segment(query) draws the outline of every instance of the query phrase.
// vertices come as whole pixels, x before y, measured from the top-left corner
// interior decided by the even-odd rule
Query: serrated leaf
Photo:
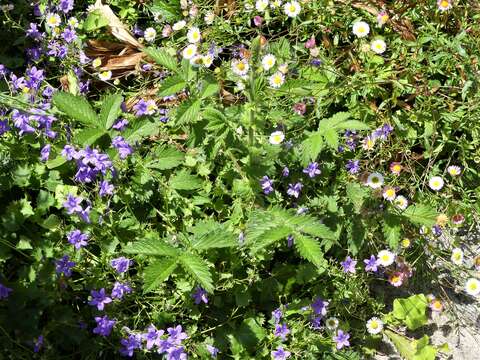
[[[319,126],[319,130],[322,132],[328,131],[328,130],[337,128],[342,122],[344,122],[351,117],[351,114],[347,112],[338,112],[331,117],[327,119],[320,121]]]
[[[292,229],[287,226],[281,226],[269,224],[261,234],[254,236],[252,232],[247,230],[246,237],[250,244],[252,252],[254,253],[280,240],[285,238],[292,233]]]
[[[75,142],[83,147],[88,145],[92,145],[94,143],[103,136],[107,134],[104,129],[100,128],[85,128],[78,133],[74,137]]]
[[[397,216],[387,213],[385,216],[382,229],[386,241],[389,245],[389,247],[393,249],[397,248],[400,240],[401,232],[401,219]]]
[[[159,89],[158,96],[163,97],[175,94],[179,92],[185,88],[186,84],[184,80],[179,76],[178,75],[174,75],[165,79],[161,84],[160,91]]]
[[[66,114],[73,119],[78,121],[85,125],[92,125],[97,126],[98,124],[97,116],[93,109],[86,99],[81,96],[76,96],[72,94],[64,92],[56,92],[53,97],[53,103],[58,109]]]
[[[227,229],[227,227],[223,224],[215,222],[210,223],[210,227],[208,231],[203,232],[194,237],[191,243],[192,248],[199,251],[208,250],[208,249],[217,248],[234,247],[238,245],[237,236]]]
[[[124,136],[125,140],[131,144],[141,140],[146,137],[154,136],[158,134],[159,130],[160,122],[151,121],[147,119],[143,120],[138,120],[132,123],[130,127],[124,131]]]
[[[203,87],[201,91],[200,98],[204,99],[214,95],[218,93],[220,89],[219,85],[215,78],[212,76],[206,78],[206,80],[202,83]]]
[[[144,52],[150,57],[158,64],[170,70],[175,72],[178,70],[177,63],[176,59],[168,53],[165,49],[159,48],[155,48],[149,47],[151,48],[145,48],[141,50]]]
[[[214,289],[212,277],[210,271],[206,262],[201,258],[195,255],[188,253],[183,253],[178,259],[185,271],[201,285],[206,291],[211,293]]]
[[[109,20],[105,17],[103,16],[101,11],[97,9],[98,10],[90,11],[88,15],[83,24],[83,31],[84,29],[87,33],[88,32],[99,29],[108,25],[109,24]]]
[[[346,187],[346,191],[348,199],[349,199],[354,206],[354,211],[358,214],[363,206],[364,200],[368,195],[368,190],[360,185],[356,183],[349,183]]]
[[[317,131],[311,134],[303,141],[301,145],[302,165],[306,166],[309,163],[316,160],[321,151],[323,147],[323,139],[321,133]]]
[[[360,121],[356,120],[347,120],[336,125],[334,129],[341,130],[369,130],[370,127],[366,124]]]
[[[322,134],[325,139],[326,142],[330,148],[336,151],[338,148],[339,142],[339,138],[336,129],[328,129]]]
[[[422,294],[418,294],[402,299],[398,298],[394,300],[392,313],[394,317],[404,322],[410,330],[415,330],[424,325],[428,322],[426,312],[428,304],[426,297]]]
[[[434,209],[427,205],[420,204],[412,205],[407,208],[402,214],[402,215],[406,217],[413,223],[419,225],[423,225],[429,227],[435,225],[436,221],[437,213]]]
[[[174,257],[178,255],[178,250],[161,239],[153,238],[151,239],[146,239],[138,241],[124,247],[123,252],[130,254],[135,254],[155,256],[167,256]]]
[[[195,122],[198,120],[201,106],[201,100],[197,99],[198,100],[192,100],[184,101],[177,109],[176,118],[177,124],[181,125]]]
[[[175,148],[171,147],[161,147],[155,151],[155,154],[152,160],[145,165],[150,168],[161,170],[171,169],[176,167],[180,165],[184,161],[185,155],[180,151]]]
[[[309,261],[314,264],[318,267],[324,267],[325,263],[323,256],[323,252],[319,242],[313,238],[304,235],[300,233],[294,233],[294,243],[297,250],[302,258]]]
[[[56,158],[49,160],[46,163],[47,168],[49,169],[53,169],[58,167],[66,163],[68,161],[62,156],[57,156]]]
[[[124,100],[122,95],[118,94],[112,94],[103,99],[101,110],[100,113],[100,118],[105,129],[108,130],[113,124],[118,117],[121,111],[121,104]]]
[[[203,183],[201,179],[196,176],[191,174],[185,170],[177,173],[172,176],[169,181],[170,187],[177,190],[193,190],[202,187]]]
[[[144,286],[143,284],[144,293],[147,293],[155,289],[161,285],[173,272],[177,266],[177,260],[174,258],[164,258],[156,260],[148,265],[144,270]]]

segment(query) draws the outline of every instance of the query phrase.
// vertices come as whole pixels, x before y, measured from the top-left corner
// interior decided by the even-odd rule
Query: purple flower
[[[128,124],[129,123],[128,120],[124,119],[120,119],[112,125],[112,128],[118,131],[123,131]]]
[[[181,325],[177,325],[175,328],[171,327],[166,329],[169,335],[168,339],[167,339],[170,344],[175,345],[180,345],[182,341],[188,337],[188,336],[183,330]]]
[[[75,0],[60,0],[60,2],[58,6],[58,10],[59,10],[66,14],[72,10],[73,9],[74,1]]]
[[[89,235],[81,232],[81,231],[77,229],[72,231],[68,233],[67,238],[69,243],[73,245],[74,245],[75,249],[78,250],[82,247],[87,246],[89,237]]]
[[[164,333],[165,332],[162,330],[157,330],[155,326],[152,324],[147,328],[147,332],[143,334],[142,335],[143,339],[146,340],[146,349],[148,350],[152,349],[153,346],[156,345],[158,346],[161,340],[160,336],[161,337]]]
[[[118,273],[123,273],[127,271],[128,271],[129,267],[133,262],[133,261],[124,257],[120,257],[111,260],[110,264],[117,272]]]
[[[369,271],[376,272],[378,269],[378,262],[375,256],[376,255],[371,255],[370,259],[364,259],[365,267],[365,271]]]
[[[374,138],[378,138],[382,140],[386,140],[389,135],[394,129],[390,124],[384,124],[383,126],[378,128],[373,132],[373,136]]]
[[[300,182],[295,183],[297,184],[289,184],[288,187],[287,194],[296,198],[298,198],[300,194],[300,192],[303,187],[302,183]]]
[[[261,26],[263,22],[263,18],[262,17],[257,15],[258,16],[254,16],[253,20],[254,24],[256,27],[260,27]]]
[[[44,339],[43,335],[39,335],[37,339],[34,339],[34,352],[37,353],[39,352],[43,345]]]
[[[354,174],[358,173],[360,169],[359,164],[359,160],[348,160],[346,166],[345,166],[348,171],[350,174]]]
[[[215,358],[216,358],[219,352],[219,349],[211,345],[208,345],[207,343],[206,347],[208,351],[214,359]]]
[[[336,344],[336,348],[339,350],[343,348],[343,347],[347,347],[350,346],[349,340],[350,336],[348,333],[344,333],[342,330],[338,330],[337,334],[333,339]]]
[[[98,310],[104,310],[105,305],[112,302],[112,299],[109,297],[107,295],[104,288],[102,288],[98,291],[95,290],[91,290],[92,301],[91,299],[88,303],[88,304],[92,306],[96,306]]]
[[[107,195],[113,195],[114,187],[114,185],[109,183],[106,179],[101,182],[99,194],[102,198],[103,197]]]
[[[46,144],[41,150],[40,155],[41,153],[40,159],[41,161],[46,162],[49,158],[51,147],[51,145],[50,144]]]
[[[5,119],[4,121],[0,120],[0,136],[7,132],[9,129],[10,131],[10,126],[9,128],[8,123]]]
[[[287,240],[287,247],[292,247],[294,242],[294,238],[293,235],[288,235]]]
[[[140,99],[133,107],[136,116],[148,115],[152,115],[156,112],[157,108],[157,107],[154,100],[150,100],[146,101],[142,99]]]
[[[312,66],[319,67],[322,63],[323,62],[319,59],[312,59],[310,63],[311,63]]]
[[[117,149],[118,152],[121,159],[124,159],[129,155],[133,153],[133,150],[131,146],[126,142],[122,136],[116,136],[112,141],[112,146]]]
[[[93,333],[102,336],[106,337],[109,336],[117,320],[113,320],[109,319],[107,315],[106,315],[102,317],[95,317],[95,322],[96,320],[97,326],[93,329]]]
[[[316,162],[312,162],[306,167],[308,168],[303,169],[303,173],[308,174],[310,178],[314,178],[315,176],[320,174],[321,172],[318,168],[318,163]]]
[[[8,298],[10,294],[13,290],[0,283],[0,299],[4,299]]]
[[[26,32],[26,36],[31,38],[35,40],[37,40],[41,39],[43,35],[38,29],[38,24],[34,23],[30,23],[29,27]]]
[[[63,203],[63,207],[66,209],[68,214],[78,213],[82,211],[83,209],[80,204],[82,203],[83,199],[79,197],[76,197],[71,194],[68,194],[67,197],[66,201]]]
[[[275,330],[274,335],[277,337],[279,337],[283,340],[281,341],[285,341],[287,336],[290,332],[290,331],[285,323],[281,325],[279,324],[278,323],[275,327]]]
[[[196,290],[192,296],[194,299],[195,304],[199,305],[202,301],[203,302],[206,304],[208,303],[207,293],[203,288],[199,287],[197,287]]]
[[[142,338],[140,335],[134,334],[130,334],[127,339],[122,339],[120,342],[123,347],[120,350],[120,354],[123,356],[132,357],[135,349],[141,349],[142,342]]]
[[[274,360],[285,360],[290,357],[291,353],[289,351],[285,351],[282,346],[278,346],[276,350],[271,352],[271,354]]]
[[[440,226],[439,225],[435,225],[430,229],[432,230],[432,234],[437,237],[441,236],[442,234],[442,230]]]
[[[6,66],[2,64],[0,64],[0,76],[6,76],[9,72],[8,68],[6,68]]]
[[[310,318],[310,322],[313,329],[318,330],[320,330],[322,327],[322,320],[323,316],[319,315],[317,316],[313,316]]]
[[[63,40],[64,39],[66,43],[71,43],[76,40],[77,36],[77,35],[74,29],[68,28],[67,28],[63,31],[62,36]]]
[[[122,299],[125,294],[128,294],[132,292],[132,290],[128,283],[123,283],[116,281],[118,282],[115,282],[111,293],[111,297],[114,299]]]
[[[282,176],[284,177],[288,177],[289,175],[289,171],[288,167],[285,166],[282,171]]]
[[[167,355],[166,359],[169,360],[185,360],[187,359],[187,355],[184,351],[184,347],[182,346],[180,347],[170,347],[167,351]]]
[[[328,301],[324,301],[323,299],[319,298],[317,298],[311,305],[312,308],[315,314],[319,315],[324,316],[327,314],[327,310],[329,303]]]
[[[341,262],[341,266],[343,267],[343,272],[348,273],[355,273],[356,271],[355,267],[357,263],[357,261],[352,259],[350,256],[347,256],[343,262]]]
[[[72,261],[70,261],[70,257],[68,255],[64,255],[61,259],[55,261],[56,269],[56,273],[58,274],[62,274],[66,277],[70,277],[72,273],[71,269],[76,265],[76,263]]]
[[[275,324],[279,323],[283,315],[283,313],[279,307],[272,312],[272,316],[274,319]]]
[[[273,186],[273,182],[268,176],[264,176],[260,181],[260,184],[264,193],[264,194],[268,195],[270,193],[274,191]]]

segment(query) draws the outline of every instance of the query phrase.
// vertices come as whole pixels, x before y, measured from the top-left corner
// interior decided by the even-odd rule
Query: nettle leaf
[[[346,189],[347,196],[350,201],[354,206],[354,211],[358,214],[363,206],[364,201],[368,196],[368,190],[364,187],[357,183],[351,183],[347,184]]]
[[[319,126],[319,131],[324,132],[330,129],[335,129],[339,128],[340,124],[345,121],[351,117],[351,114],[348,112],[338,112],[331,117],[327,119],[320,121]]]
[[[66,114],[73,119],[78,121],[85,125],[91,125],[98,126],[98,121],[97,116],[95,112],[89,103],[84,97],[80,96],[76,96],[72,94],[64,92],[56,92],[53,97],[53,103],[58,109]]]
[[[237,238],[234,233],[230,231],[226,225],[216,222],[210,222],[208,231],[202,231],[201,233],[197,233],[191,242],[191,246],[196,250],[201,251],[210,249],[214,248],[218,248],[233,247],[238,246],[238,242]]]
[[[121,105],[124,99],[122,95],[118,94],[112,94],[103,99],[101,110],[100,113],[100,118],[103,125],[106,130],[110,129],[110,128],[118,117],[121,112]]]
[[[159,287],[163,282],[167,280],[170,275],[174,272],[178,265],[177,259],[173,258],[163,258],[154,261],[147,266],[144,270],[144,286],[143,284],[144,293],[147,293]]]
[[[201,106],[201,102],[200,98],[195,100],[189,100],[182,102],[180,106],[177,109],[176,120],[179,125],[193,123],[198,120]]]
[[[102,15],[102,14],[101,10],[96,9],[98,10],[91,11],[88,15],[83,24],[83,28],[86,32],[90,32],[101,28],[106,26],[110,23],[108,19]]]
[[[170,187],[176,190],[193,190],[202,187],[203,181],[198,177],[189,173],[188,171],[182,170],[171,177],[169,181]]]
[[[338,149],[339,141],[339,139],[336,129],[328,129],[323,133],[323,137],[324,137],[326,142],[331,149],[336,150]]]
[[[309,261],[314,264],[318,267],[325,267],[325,261],[323,257],[323,252],[319,242],[313,238],[303,235],[299,233],[294,233],[294,243],[297,250],[302,258]]]
[[[160,147],[155,151],[154,156],[152,156],[152,160],[145,165],[149,168],[161,170],[171,169],[176,167],[183,163],[185,157],[184,153],[172,147]]]
[[[155,238],[151,238],[138,241],[128,245],[123,248],[123,252],[130,254],[134,254],[156,256],[168,256],[173,257],[177,256],[179,250],[167,243],[162,239]]]
[[[144,52],[150,57],[158,64],[176,73],[178,69],[177,63],[177,59],[172,56],[163,48],[156,48],[150,47],[142,49],[143,53]]]
[[[200,98],[204,99],[212,96],[218,93],[220,89],[220,87],[218,83],[214,77],[213,76],[210,76],[206,77],[202,84],[202,89],[200,94]]]
[[[426,324],[428,320],[426,313],[428,302],[424,294],[417,294],[407,298],[399,299],[395,299],[393,305],[393,309],[392,313],[394,317],[404,322],[410,330],[415,330],[420,327]]]
[[[187,273],[201,285],[206,291],[211,293],[214,289],[212,277],[208,266],[206,262],[201,258],[195,255],[188,253],[184,253],[177,259]]]
[[[141,119],[143,120],[138,120],[134,122],[131,126],[124,131],[123,135],[126,141],[131,144],[141,140],[146,137],[154,136],[158,134],[160,125],[159,121],[151,121],[147,119]]]
[[[79,133],[74,136],[74,142],[82,146],[92,145],[94,143],[103,136],[107,134],[107,133],[104,129],[100,128],[88,128],[81,130]]]
[[[186,83],[181,77],[177,75],[173,75],[165,79],[161,84],[160,91],[159,89],[158,96],[159,96],[163,97],[175,94],[179,92],[185,88],[186,87]]]
[[[429,227],[435,225],[436,221],[437,214],[436,210],[431,207],[427,205],[419,204],[415,204],[417,205],[412,205],[408,207],[405,211],[401,214],[406,217],[413,223],[419,225],[423,225]]]
[[[317,131],[312,133],[302,142],[301,147],[301,151],[302,163],[305,167],[309,163],[316,160],[321,151],[323,147],[323,139],[321,133]]]
[[[385,239],[389,245],[389,247],[395,249],[398,245],[400,240],[401,232],[401,218],[392,214],[387,213],[384,218],[383,226],[382,228]]]

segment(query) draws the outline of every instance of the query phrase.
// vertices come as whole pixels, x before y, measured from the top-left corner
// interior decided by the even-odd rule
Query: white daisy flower
[[[215,16],[214,12],[212,11],[210,11],[206,13],[204,17],[204,20],[207,25],[211,25],[213,23]]]
[[[352,30],[354,34],[355,35],[360,38],[366,37],[369,34],[370,30],[369,24],[363,21],[359,21],[353,24]]]
[[[46,15],[46,25],[51,28],[55,28],[61,25],[61,19],[59,15],[58,14],[50,13]]]
[[[339,324],[339,320],[338,319],[334,317],[329,317],[331,318],[326,319],[325,324],[328,330],[329,330],[333,331],[337,329]]]
[[[467,293],[468,294],[472,296],[476,296],[480,294],[480,281],[474,278],[469,278],[471,279],[468,279],[465,285],[465,289]]]
[[[270,54],[266,54],[268,55],[263,56],[262,61],[262,66],[265,71],[267,71],[272,68],[275,64],[276,63],[276,59],[274,55]]]
[[[192,59],[196,54],[197,50],[197,46],[194,44],[190,44],[184,49],[182,53],[183,57],[184,58],[188,60]]]
[[[383,54],[386,50],[386,43],[382,39],[378,39],[371,42],[371,50],[377,54]]]
[[[277,72],[275,73],[269,77],[269,83],[271,87],[275,88],[279,88],[284,84],[285,80],[285,76],[280,72]]]
[[[187,33],[187,40],[191,43],[196,43],[200,41],[201,39],[201,34],[200,30],[196,27],[193,27],[189,29]]]
[[[429,182],[429,186],[432,190],[436,191],[440,191],[443,187],[444,185],[444,181],[441,177],[437,176],[433,176],[435,177],[430,178]]]
[[[383,186],[384,182],[384,178],[383,175],[377,172],[373,172],[375,173],[372,173],[368,176],[366,185],[374,189],[377,189]]]
[[[446,11],[452,8],[452,4],[451,0],[438,0],[437,3],[438,9],[443,12],[444,11]]]
[[[385,267],[390,265],[393,264],[393,263],[395,259],[395,254],[388,250],[382,250],[377,254],[378,264],[379,264]]]
[[[148,42],[152,42],[155,40],[157,33],[155,29],[151,27],[145,29],[144,34],[144,39]]]
[[[209,68],[212,64],[214,59],[212,55],[211,54],[207,54],[202,57],[202,62],[205,67]]]
[[[186,22],[185,20],[181,20],[173,24],[172,28],[174,31],[178,31],[182,29],[186,26]]]
[[[68,22],[67,22],[69,26],[71,26],[73,28],[78,28],[79,24],[79,22],[77,18],[76,17],[73,17],[69,18]]]
[[[190,64],[195,67],[199,67],[202,63],[203,65],[203,56],[199,54],[196,55],[190,59]]]
[[[258,12],[264,12],[268,6],[269,5],[269,1],[267,0],[257,0],[255,4],[255,7]]]
[[[374,317],[367,321],[366,325],[368,333],[373,335],[376,334],[380,333],[383,329],[383,323],[379,318],[375,317]]]
[[[289,1],[291,2],[287,2],[284,6],[284,11],[287,16],[293,18],[297,16],[300,12],[301,11],[301,7],[299,3],[296,1]]]
[[[408,206],[408,201],[404,196],[400,195],[399,195],[395,198],[394,203],[394,205],[401,210],[405,210]]]
[[[94,59],[92,63],[92,67],[96,68],[100,66],[102,63],[102,59],[98,57]]]
[[[242,60],[234,59],[231,64],[232,70],[235,74],[240,76],[244,76],[248,73],[249,67],[249,66],[248,62],[244,59]]]
[[[388,186],[383,189],[383,198],[388,201],[394,201],[396,197],[396,193],[395,188]]]
[[[107,81],[111,79],[112,75],[112,71],[108,70],[109,71],[104,71],[99,73],[98,76],[102,81]]]
[[[453,263],[456,265],[462,265],[464,257],[463,251],[459,248],[455,248],[452,250],[451,259],[452,263]]]
[[[362,148],[365,150],[371,150],[374,148],[376,141],[376,137],[369,135],[362,140]]]
[[[451,175],[452,177],[456,176],[459,176],[461,173],[461,169],[460,167],[455,165],[452,165],[448,167],[447,170],[450,176]]]
[[[269,140],[270,144],[274,145],[278,145],[282,143],[285,137],[284,133],[281,131],[276,131],[270,134]]]
[[[270,3],[270,7],[273,9],[278,8],[282,5],[282,1],[280,0],[274,0]]]

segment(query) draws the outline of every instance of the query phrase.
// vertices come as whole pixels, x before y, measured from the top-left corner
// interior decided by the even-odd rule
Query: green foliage
[[[407,298],[401,299],[395,299],[393,305],[393,309],[392,313],[395,318],[404,322],[410,330],[415,330],[427,323],[427,317],[426,312],[428,305],[427,298],[422,294],[414,295]]]
[[[62,92],[57,92],[53,98],[53,102],[56,107],[61,111],[68,115],[68,116],[81,123],[88,126],[98,126],[98,121],[96,113],[88,102],[84,97],[72,95],[73,94]]]

